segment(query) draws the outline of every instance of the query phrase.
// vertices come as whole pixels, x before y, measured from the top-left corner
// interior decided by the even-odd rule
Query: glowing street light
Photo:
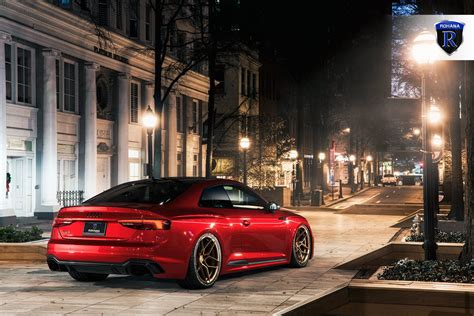
[[[352,153],[349,157],[349,161],[353,163],[354,161],[355,163],[356,158],[354,154],[353,156]]]
[[[326,158],[326,154],[324,152],[320,152],[318,155],[318,158],[320,162],[324,161]]]
[[[418,136],[421,134],[421,130],[418,128],[414,128],[413,131],[413,135]]]
[[[289,153],[289,158],[292,160],[296,160],[298,157],[298,152],[295,150],[290,150]]]
[[[243,172],[244,170],[243,181],[246,186],[247,184],[247,152],[250,147],[250,139],[247,137],[242,137],[240,140],[240,146],[243,150]]]
[[[430,108],[429,112],[428,110],[428,119],[430,123],[435,124],[439,123],[441,120],[441,112],[438,106],[433,105]]]
[[[443,141],[440,135],[436,134],[435,134],[432,139],[432,143],[433,147],[437,148],[437,149],[441,148],[441,147],[443,143]]]
[[[415,38],[413,42],[412,55],[413,59],[419,64],[431,64],[436,61],[436,36],[432,33],[427,31],[423,31]]]
[[[142,121],[143,125],[147,130],[147,145],[148,155],[147,174],[149,178],[153,178],[153,167],[152,163],[153,159],[153,154],[152,141],[154,129],[157,123],[158,119],[157,117],[150,106],[149,104],[142,118]]]

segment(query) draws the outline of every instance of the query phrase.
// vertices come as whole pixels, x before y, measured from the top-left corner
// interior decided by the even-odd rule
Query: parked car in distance
[[[266,201],[250,188],[236,181],[198,178],[163,178],[142,180],[121,184],[95,196],[80,205],[62,208],[54,221],[51,238],[48,244],[48,265],[51,270],[68,272],[71,277],[79,281],[103,281],[111,274],[139,275],[148,274],[157,278],[174,279],[183,287],[194,289],[211,287],[220,275],[279,265],[287,265],[298,268],[306,266],[313,255],[313,236],[308,221],[302,216],[281,208],[275,203]]]
[[[382,181],[381,181],[383,186],[389,185],[393,185],[396,186],[397,184],[397,178],[392,174],[386,174],[382,176]]]

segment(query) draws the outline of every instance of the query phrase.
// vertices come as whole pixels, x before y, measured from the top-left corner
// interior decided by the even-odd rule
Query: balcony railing
[[[75,191],[57,191],[57,198],[58,204],[64,207],[74,206],[77,205],[81,204],[84,200],[84,191],[77,190]]]

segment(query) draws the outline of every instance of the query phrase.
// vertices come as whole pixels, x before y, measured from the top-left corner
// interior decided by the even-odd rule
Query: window
[[[218,83],[217,84],[215,89],[217,94],[224,94],[225,92],[225,65],[221,64],[217,65],[216,64],[215,74],[215,78]]]
[[[184,168],[183,159],[183,154],[181,153],[177,153],[177,176],[180,177],[184,176]]]
[[[114,187],[86,201],[85,204],[94,205],[113,203],[141,203],[161,205],[165,204],[171,201],[188,189],[191,184],[182,182],[166,180],[159,180],[151,181],[145,180],[132,183],[127,183]]]
[[[198,175],[198,155],[194,154],[193,157],[193,177],[197,177]]]
[[[88,0],[80,0],[80,8],[83,10],[89,10]]]
[[[254,74],[252,74],[252,85],[251,96],[254,98],[256,98],[257,92],[257,76],[254,72]]]
[[[5,44],[5,58],[6,78],[6,99],[8,100],[12,100],[12,46],[8,44]]]
[[[199,104],[197,100],[193,100],[192,105],[192,131],[193,133],[198,134],[199,132]]]
[[[128,153],[129,159],[129,180],[132,181],[139,180],[141,179],[140,168],[140,150],[138,149],[129,149]]]
[[[64,111],[72,112],[76,112],[76,72],[75,70],[76,66],[72,63],[64,62],[64,84],[63,88],[64,100],[63,98],[64,104]]]
[[[108,5],[107,0],[98,0],[98,24],[102,26],[107,26],[108,24]]]
[[[18,47],[17,50],[17,96],[18,102],[30,104],[32,103],[32,72],[31,55],[31,51],[29,50]]]
[[[77,189],[76,168],[76,160],[66,159],[61,159],[57,161],[58,182],[58,191],[73,191]]]
[[[145,15],[146,13],[145,26],[145,40],[147,41],[151,41],[151,26],[152,10],[149,4],[146,4],[146,10]]]
[[[116,28],[120,30],[122,29],[122,0],[116,0],[115,4],[116,24]]]
[[[226,208],[231,208],[232,206],[230,199],[223,187],[224,186],[218,186],[214,187],[208,188],[203,191],[200,199],[199,206],[203,207]]]
[[[138,97],[139,99],[138,92],[138,84],[136,83],[131,83],[131,90],[130,95],[131,99],[130,102],[130,123],[138,123]]]
[[[130,37],[137,38],[138,38],[139,32],[138,27],[139,29],[139,1],[137,0],[130,0],[129,3],[129,16],[130,14],[129,23],[129,33]]]
[[[177,36],[177,57],[179,61],[186,61],[186,33],[182,32],[183,31],[178,31]]]
[[[60,64],[59,60],[57,60],[55,61],[56,77],[56,102],[57,108],[59,111],[60,107]]]
[[[246,95],[246,79],[245,81],[246,72],[245,68],[242,67],[241,70],[241,95]]]
[[[176,26],[175,21],[170,21],[169,24],[169,44],[168,42],[170,52],[173,52],[176,44]],[[166,39],[165,38],[165,36],[163,33],[162,35],[162,40]],[[164,21],[164,17],[162,17],[162,21]],[[164,27],[162,27],[162,30],[164,30]]]
[[[251,83],[251,75],[250,70],[247,70],[247,77],[246,75],[247,83],[247,93],[246,96],[247,94],[250,98],[252,94]]]
[[[177,127],[177,132],[182,133],[184,132],[184,122],[183,111],[182,98],[179,96],[177,96],[176,99],[176,109]]]
[[[76,63],[74,62],[61,59],[57,59],[55,64],[56,68],[56,103],[58,111],[71,112],[77,112],[78,92],[78,68]]]
[[[266,202],[255,194],[245,189],[234,186],[225,186],[223,187],[229,198],[233,207],[236,208],[262,209],[266,206]]]

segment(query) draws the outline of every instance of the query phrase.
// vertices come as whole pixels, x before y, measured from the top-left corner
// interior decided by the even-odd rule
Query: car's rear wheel
[[[212,233],[206,233],[198,239],[193,249],[188,268],[187,274],[184,280],[180,280],[179,283],[182,287],[190,289],[202,289],[212,287],[219,275],[221,269],[222,253],[219,241]]]
[[[292,246],[292,255],[291,259],[290,266],[300,268],[306,266],[309,260],[311,253],[312,242],[309,230],[305,225],[298,226],[298,228],[293,239]]]
[[[74,270],[69,270],[69,275],[73,278],[78,281],[85,282],[94,282],[101,281],[105,280],[108,276],[108,274],[87,273],[82,272],[78,272]]]

